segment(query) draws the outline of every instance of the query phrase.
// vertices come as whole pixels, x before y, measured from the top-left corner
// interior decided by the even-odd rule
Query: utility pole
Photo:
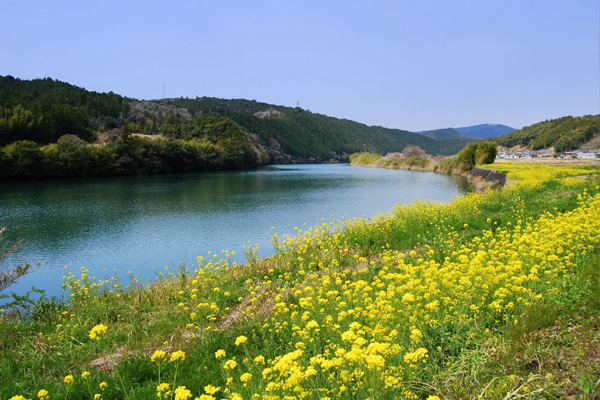
[[[162,88],[162,97],[164,100],[165,96],[165,84],[163,81]]]

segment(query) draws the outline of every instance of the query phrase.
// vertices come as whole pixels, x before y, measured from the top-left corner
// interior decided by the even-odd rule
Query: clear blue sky
[[[387,127],[416,130],[466,126],[482,123],[501,123],[517,128],[544,120],[569,115],[600,114],[600,4],[598,0],[522,0],[302,1],[173,0],[169,1],[79,1],[3,0],[0,6],[0,75],[10,75],[23,79],[50,77],[95,91],[109,91],[135,98],[153,99],[162,97],[163,81],[167,97],[200,96],[253,99],[278,105],[295,106],[298,99],[301,107],[319,113]]]

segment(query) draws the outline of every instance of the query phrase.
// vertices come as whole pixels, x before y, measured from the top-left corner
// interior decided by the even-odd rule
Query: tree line
[[[569,116],[540,122],[512,132],[506,135],[492,139],[499,144],[508,147],[512,147],[518,145],[525,146],[533,150],[553,147],[559,152],[576,149],[600,134],[600,115],[588,115],[580,117],[575,117]]]
[[[78,136],[69,134],[61,136],[56,142],[40,147],[33,141],[23,140],[12,143],[0,149],[0,180],[17,179],[62,178],[75,178],[120,175],[136,175],[242,169],[256,167],[260,161],[243,133],[229,121],[221,118],[206,118],[213,123],[205,127],[206,134],[199,136],[190,135],[189,139],[139,137],[132,133],[136,126],[125,125],[120,135],[103,146],[89,144]]]

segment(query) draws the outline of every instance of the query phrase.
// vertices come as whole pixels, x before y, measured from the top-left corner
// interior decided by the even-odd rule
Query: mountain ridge
[[[501,124],[495,124],[488,123],[484,124],[480,124],[471,126],[455,128],[446,128],[414,132],[416,133],[440,140],[440,139],[463,140],[478,140],[489,139],[507,134],[516,130],[514,128]]]

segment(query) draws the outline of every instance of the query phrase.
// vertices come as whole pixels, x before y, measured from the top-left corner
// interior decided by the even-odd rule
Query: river
[[[243,246],[249,243],[259,246],[259,257],[271,254],[271,236],[294,235],[294,227],[302,228],[346,217],[373,216],[379,212],[387,212],[398,203],[402,204],[417,199],[429,199],[446,202],[469,188],[465,178],[407,171],[354,167],[345,164],[272,166],[250,171],[241,171],[92,179],[88,180],[37,181],[0,184],[0,226],[6,226],[5,240],[1,244],[3,249],[18,238],[25,240],[19,249],[20,262],[42,262],[38,270],[24,277],[9,289],[21,295],[32,286],[45,290],[47,295],[61,295],[65,264],[78,276],[80,267],[87,267],[90,275],[102,278],[118,273],[123,281],[129,272],[151,279],[167,265],[171,270],[183,262],[193,268],[197,256],[227,250],[236,252],[235,261],[244,262]]]

